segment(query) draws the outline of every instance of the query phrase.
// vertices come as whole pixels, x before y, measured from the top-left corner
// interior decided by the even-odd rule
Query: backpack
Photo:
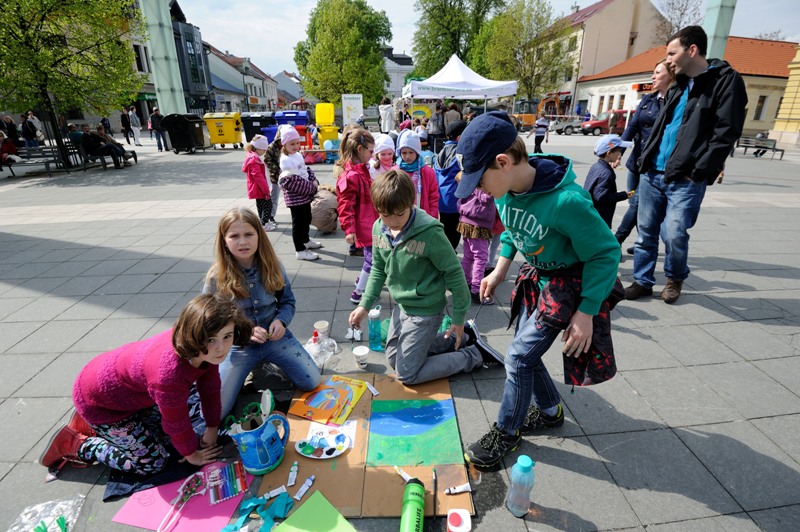
[[[449,164],[444,168],[439,167],[438,159],[434,159],[433,168],[436,174],[440,193],[439,202],[439,213],[453,214],[458,212],[457,205],[458,200],[455,196],[455,192],[458,184],[455,178],[460,170],[459,164],[454,156]]]

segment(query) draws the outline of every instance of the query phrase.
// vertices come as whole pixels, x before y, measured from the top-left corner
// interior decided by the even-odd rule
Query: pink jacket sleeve
[[[337,209],[339,216],[340,225],[345,235],[356,234],[356,222],[355,215],[357,195],[357,185],[347,178],[353,174],[349,171],[345,171],[339,177],[337,181]]]
[[[433,169],[428,166],[423,166],[420,172],[422,183],[422,190],[423,198],[421,198],[420,204],[429,215],[438,220],[438,212],[440,195],[436,175]]]

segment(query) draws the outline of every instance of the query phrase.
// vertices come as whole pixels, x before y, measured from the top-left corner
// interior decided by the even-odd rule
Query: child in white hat
[[[292,222],[292,237],[298,260],[316,261],[320,256],[312,250],[323,247],[321,243],[311,240],[309,234],[312,215],[311,210],[311,204],[317,192],[319,183],[313,172],[306,164],[300,150],[301,141],[299,133],[292,126],[281,130],[282,153],[280,159],[280,173],[279,184],[283,192],[285,203],[291,212]]]
[[[270,221],[272,217],[272,204],[269,185],[266,175],[266,166],[262,158],[269,147],[268,139],[262,135],[257,134],[245,146],[246,156],[242,168],[247,177],[248,199],[255,199],[260,221],[265,231],[272,231],[276,229],[276,225]]]
[[[434,218],[438,220],[439,204],[439,196],[438,182],[434,170],[429,166],[423,164],[421,158],[422,149],[420,136],[409,130],[403,130],[397,140],[397,148],[396,153],[399,158],[398,167],[407,173],[411,178],[416,191],[416,206],[421,208]]]
[[[395,152],[395,146],[394,141],[389,135],[380,133],[374,137],[375,143],[373,157],[368,166],[371,179],[380,173],[386,172],[393,168],[395,164],[394,154]]]

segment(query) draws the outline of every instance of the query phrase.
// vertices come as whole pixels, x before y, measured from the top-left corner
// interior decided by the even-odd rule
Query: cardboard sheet
[[[156,530],[171,508],[171,502],[178,495],[178,489],[183,482],[182,480],[134,493],[117,513],[111,521],[150,530]],[[208,491],[207,493],[192,497],[181,510],[181,517],[170,532],[195,532],[199,530],[220,530],[227,525],[245,494],[243,493],[215,505],[211,505]],[[248,486],[252,481],[254,476],[247,474]]]
[[[263,477],[259,496],[287,482],[290,467],[296,459],[299,465],[296,486],[286,488],[292,497],[306,478],[313,474],[316,479],[309,493],[319,491],[344,517],[388,517],[400,515],[405,484],[391,466],[367,467],[366,462],[369,434],[369,421],[373,400],[447,400],[452,399],[448,379],[443,379],[407,388],[390,376],[370,374],[354,374],[355,378],[369,382],[381,393],[375,398],[368,392],[363,395],[349,419],[357,419],[357,429],[353,448],[339,457],[327,460],[315,460],[299,455],[294,449],[294,443],[307,437],[310,421],[289,415],[290,435],[285,456],[279,467]],[[403,466],[404,471],[424,482],[426,490],[426,515],[431,516],[433,511],[432,472],[435,466],[438,480],[437,515],[444,516],[450,508],[463,508],[474,513],[471,494],[444,495],[444,489],[465,483],[468,479],[466,468],[463,463],[446,465],[417,465]],[[293,508],[293,512],[303,507],[309,499],[308,494]]]

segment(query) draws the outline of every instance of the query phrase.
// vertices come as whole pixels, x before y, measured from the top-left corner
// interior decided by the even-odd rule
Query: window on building
[[[570,52],[575,51],[577,48],[577,37],[578,36],[575,35],[571,36],[568,43],[568,47],[567,51]]]
[[[753,118],[755,120],[762,120],[764,112],[767,96],[761,95],[758,99]]]
[[[573,72],[575,71],[571,68],[568,68],[564,76],[564,81],[567,82],[571,81],[573,77]]]
[[[604,109],[605,101],[605,96],[601,96],[599,101],[598,112],[603,112],[605,108]]]
[[[607,111],[612,109],[613,107],[613,96],[608,94],[606,102],[607,105],[605,110]]]
[[[619,102],[617,108],[617,109],[621,110],[624,109],[625,97],[624,93],[623,95],[620,95]]]
[[[147,56],[147,49],[145,46],[134,44],[133,47],[137,71],[143,73],[149,73],[150,71],[149,59]]]
[[[194,83],[203,83],[204,76],[201,74],[202,64],[198,56],[198,52],[202,50],[196,50],[194,39],[194,34],[187,31],[184,35],[186,45],[187,57],[187,63],[191,80]]]
[[[776,120],[779,114],[783,99],[783,97],[780,97],[779,100],[776,110],[775,115]]]

